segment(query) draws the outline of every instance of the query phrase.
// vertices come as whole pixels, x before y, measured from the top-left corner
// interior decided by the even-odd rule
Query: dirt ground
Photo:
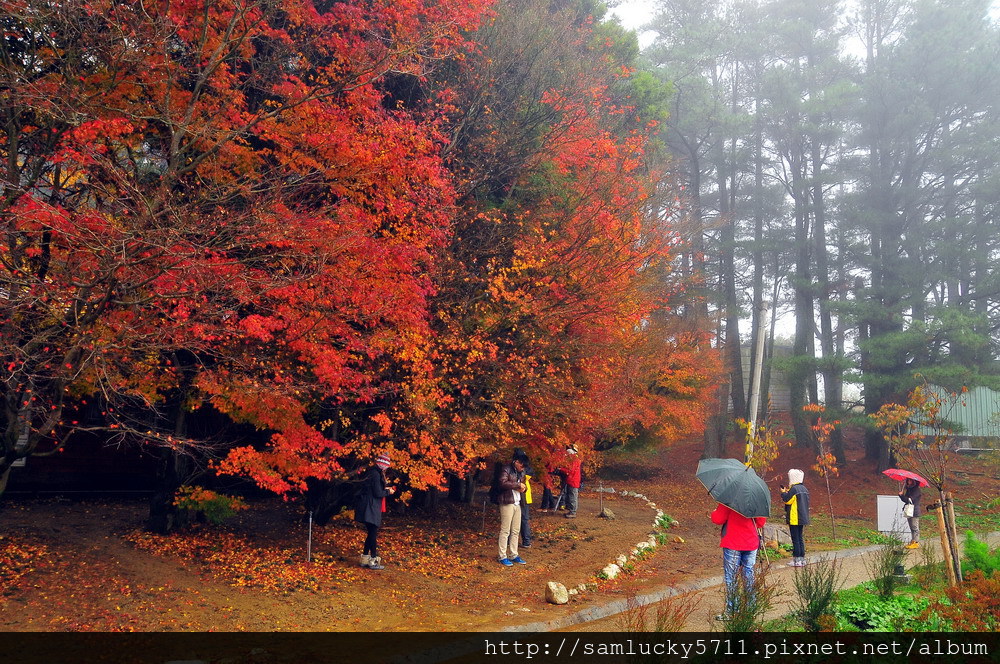
[[[694,440],[646,453],[613,456],[582,491],[579,518],[570,521],[557,514],[533,513],[534,546],[520,551],[529,564],[506,568],[496,563],[496,506],[440,504],[435,514],[388,515],[379,541],[386,569],[372,572],[357,565],[364,532],[346,516],[314,531],[307,563],[308,529],[297,506],[276,499],[258,502],[223,526],[202,527],[166,538],[142,532],[147,506],[140,500],[3,499],[0,503],[0,631],[254,631],[484,631],[557,618],[588,607],[719,574],[718,536],[707,516],[715,505],[693,475],[702,446]],[[856,445],[849,450],[850,464],[830,483],[837,520],[875,525],[875,494],[895,492],[897,484],[878,475]],[[620,495],[623,490],[645,495],[679,524],[667,531],[667,542],[618,580],[597,579],[600,570],[654,531],[655,508],[639,497]],[[774,515],[780,514],[776,490],[789,466],[809,469],[815,463],[813,452],[783,446],[774,471],[764,476],[774,491]],[[959,459],[969,490],[995,499],[1000,491],[996,470],[984,470],[974,461]],[[554,579],[569,587],[588,586],[563,607],[545,603],[545,583]],[[817,522],[827,513],[825,484],[807,469]],[[825,529],[815,525],[806,531],[809,551],[828,546],[809,541]],[[614,520],[598,518],[602,503],[616,514]],[[599,485],[616,490],[614,494],[595,491]]]

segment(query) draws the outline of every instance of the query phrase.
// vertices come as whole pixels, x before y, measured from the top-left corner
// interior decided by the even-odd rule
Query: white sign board
[[[880,533],[902,540],[908,540],[910,533],[908,522],[902,513],[903,504],[898,495],[877,495],[877,529]]]

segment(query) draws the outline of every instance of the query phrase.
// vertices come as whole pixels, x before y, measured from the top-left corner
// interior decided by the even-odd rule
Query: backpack
[[[503,491],[500,486],[500,480],[503,470],[503,462],[496,462],[494,467],[492,480],[488,494],[490,502],[498,505],[500,502],[500,495]]]

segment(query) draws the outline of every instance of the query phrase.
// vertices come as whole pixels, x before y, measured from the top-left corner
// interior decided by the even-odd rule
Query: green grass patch
[[[836,521],[835,538],[833,532],[828,523],[819,523],[805,528],[805,536],[806,550],[831,550],[890,543],[892,539],[872,528],[873,524],[870,519],[845,519]]]

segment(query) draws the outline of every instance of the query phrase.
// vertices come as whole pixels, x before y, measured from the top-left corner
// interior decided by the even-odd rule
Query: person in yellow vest
[[[530,519],[529,506],[532,502],[531,480],[533,471],[526,453],[520,449],[514,451],[514,460],[520,460],[524,467],[525,477],[524,481],[525,487],[522,497],[521,505],[520,528],[521,546],[527,548],[532,547],[532,534],[530,524]]]
[[[803,533],[804,526],[809,524],[809,492],[803,483],[804,475],[803,471],[798,469],[789,469],[788,474],[788,486],[780,487],[780,495],[785,504],[786,520],[791,535],[793,550],[793,559],[788,565],[794,567],[806,566]]]

